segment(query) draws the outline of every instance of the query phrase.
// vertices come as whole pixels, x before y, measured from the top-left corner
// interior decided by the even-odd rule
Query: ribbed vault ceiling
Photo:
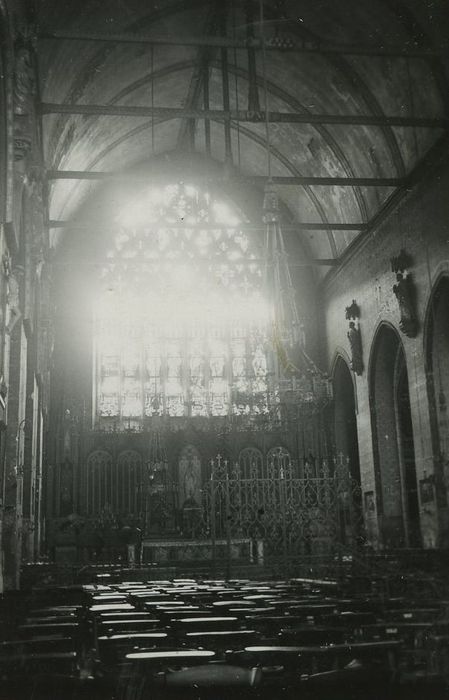
[[[447,119],[447,87],[449,11],[447,1],[391,0],[269,0],[263,6],[264,24],[260,24],[260,4],[238,0],[158,0],[41,0],[38,11],[39,39],[38,47],[41,102],[51,104],[162,107],[204,109],[204,85],[208,83],[209,109],[223,110],[222,48],[214,46],[88,41],[72,37],[98,34],[156,37],[166,36],[179,42],[193,37],[224,36],[234,41],[247,41],[248,37],[282,40],[303,51],[255,50],[253,69],[248,49],[230,47],[226,52],[230,110],[254,109],[254,95],[258,92],[260,110],[264,110],[266,94],[269,111],[286,113]],[[337,184],[279,184],[279,194],[293,226],[297,223],[368,225],[397,189],[392,179],[405,179],[445,133],[444,125],[406,126],[385,124],[346,124],[274,123],[270,125],[272,176],[381,179],[376,183],[357,182],[352,186]],[[226,164],[226,174],[267,175],[266,130],[264,122],[230,121],[231,165],[226,157],[224,122],[218,114],[210,120],[210,153],[208,149],[205,118],[188,119],[180,115],[137,116],[86,114],[44,114],[43,123],[46,168],[53,170],[119,172],[148,166],[157,172],[159,163],[188,158],[193,151],[198,163]],[[95,180],[51,179],[49,201],[50,219],[67,221],[82,216],[83,206],[104,183]],[[297,226],[304,252],[314,258],[339,258],[360,232],[356,230],[303,230]],[[57,32],[73,36],[65,39],[44,38]],[[252,187],[263,189],[263,182],[252,182]],[[244,200],[244,180],[240,191]]]

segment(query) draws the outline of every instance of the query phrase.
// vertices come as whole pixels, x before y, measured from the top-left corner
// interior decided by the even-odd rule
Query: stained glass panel
[[[109,263],[103,270],[104,292],[95,307],[97,386],[97,414],[101,418],[139,419],[154,416],[216,416],[257,413],[266,407],[267,381],[267,365],[263,342],[268,323],[268,307],[263,298],[260,252],[242,229],[240,218],[227,204],[192,186],[179,183],[160,189],[152,188],[120,216],[121,229],[108,256]]]

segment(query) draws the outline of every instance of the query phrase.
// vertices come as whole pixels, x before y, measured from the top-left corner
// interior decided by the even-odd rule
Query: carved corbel
[[[391,269],[396,275],[396,284],[393,285],[393,292],[397,298],[400,314],[399,329],[408,337],[414,338],[418,331],[418,323],[415,310],[415,286],[411,274],[409,270],[412,265],[412,260],[409,254],[402,248],[399,255],[391,258]]]
[[[363,363],[363,358],[361,336],[360,326],[358,320],[360,317],[360,309],[355,300],[352,300],[352,304],[345,309],[345,317],[349,322],[349,328],[347,334],[350,346],[351,354],[351,360],[350,365],[353,372],[359,376],[361,376],[364,368]]]

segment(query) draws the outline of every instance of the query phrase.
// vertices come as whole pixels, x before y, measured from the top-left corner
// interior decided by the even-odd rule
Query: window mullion
[[[167,378],[168,367],[167,356],[167,344],[165,334],[161,339],[161,362],[160,366],[161,382],[161,389],[163,408],[163,415],[168,415],[167,402],[166,392]]]
[[[225,378],[227,386],[227,412],[228,416],[231,416],[233,411],[233,406],[232,397],[233,393],[232,388],[233,377],[232,366],[232,352],[231,339],[232,335],[231,331],[231,327],[228,325],[225,330],[224,337],[226,350],[225,371]]]
[[[140,325],[140,351],[139,374],[140,383],[141,401],[141,416],[140,418],[142,427],[145,419],[145,381],[146,375],[145,352],[145,319],[142,317]]]
[[[206,414],[209,418],[213,415],[212,410],[211,375],[211,364],[210,341],[209,334],[205,330],[203,338],[203,346],[204,368],[204,396],[206,404]]]
[[[180,344],[181,362],[181,382],[180,380],[181,389],[184,401],[184,411],[183,415],[189,417],[192,415],[192,407],[190,399],[190,372],[189,361],[188,342],[186,330],[184,329],[182,334],[178,340]]]
[[[123,366],[124,368],[123,355],[124,350],[123,343],[123,339],[127,336],[124,334],[120,337],[119,352],[119,368],[118,377],[118,410],[119,424],[121,425],[123,421],[122,408],[122,402],[123,394],[122,396],[123,378]],[[119,327],[122,327],[121,320],[122,322],[122,317],[120,319]]]

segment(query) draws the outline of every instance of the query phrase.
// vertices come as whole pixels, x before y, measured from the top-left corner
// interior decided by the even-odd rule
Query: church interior
[[[294,697],[358,699],[447,697],[449,672],[449,6],[445,0],[15,0],[0,2],[0,700],[143,700],[150,698]]]

